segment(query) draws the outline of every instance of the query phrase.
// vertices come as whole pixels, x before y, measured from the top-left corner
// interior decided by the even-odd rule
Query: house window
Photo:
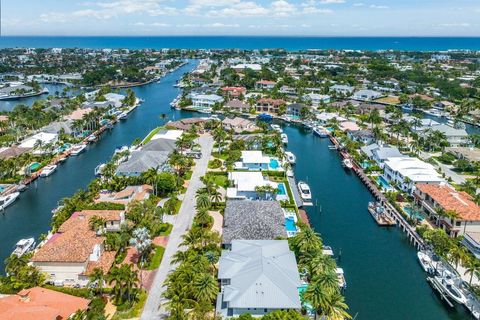
[[[458,221],[454,224],[457,226],[461,226],[461,221]]]

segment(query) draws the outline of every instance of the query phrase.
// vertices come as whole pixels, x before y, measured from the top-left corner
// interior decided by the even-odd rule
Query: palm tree
[[[15,254],[11,254],[5,261],[5,270],[8,275],[12,275],[15,276],[23,267],[27,266],[28,262],[26,256],[19,256]]]
[[[216,279],[212,275],[203,273],[205,274],[199,274],[195,279],[193,286],[193,292],[194,296],[198,301],[203,302],[212,302],[216,297],[218,293],[218,288]]]
[[[313,282],[315,283],[310,283],[307,289],[304,294],[304,299],[309,302],[315,311],[315,319],[317,319],[318,314],[320,314],[325,306],[327,305],[328,297],[327,291],[323,287],[319,282]]]
[[[473,276],[479,273],[480,271],[480,262],[478,259],[474,258],[471,258],[467,260],[466,263],[465,267],[466,267],[465,275],[470,274],[469,286],[470,285],[471,285],[473,278]]]
[[[206,227],[210,222],[211,217],[210,216],[208,210],[205,208],[199,208],[195,217],[196,223],[202,227]]]
[[[455,269],[457,269],[460,262],[460,261],[464,261],[466,256],[467,256],[467,251],[465,247],[456,245],[451,247],[448,254],[449,261],[455,265]]]
[[[210,194],[210,198],[213,203],[217,203],[221,202],[222,198],[222,194],[216,189],[214,189]]]
[[[116,266],[112,267],[108,276],[109,283],[110,285],[114,283],[112,290],[116,303],[123,302],[124,297],[126,295],[129,302],[131,302],[131,296],[138,283],[138,273],[132,269],[132,265],[128,264],[124,264],[120,267]]]
[[[326,291],[332,292],[337,291],[339,287],[337,286],[339,285],[338,280],[336,273],[331,270],[328,270],[330,271],[320,273],[316,279],[314,279],[314,281],[318,281]]]
[[[201,193],[196,196],[196,204],[197,208],[202,209],[209,209],[211,206],[211,202],[208,194],[206,193]]]
[[[100,231],[104,226],[106,222],[106,219],[102,217],[96,216],[92,216],[89,220],[89,225],[90,229],[96,232]]]
[[[98,288],[98,292],[101,296],[103,293],[103,287],[105,279],[105,275],[102,269],[100,268],[94,268],[92,272],[89,277],[89,285],[94,285]]]
[[[327,297],[327,302],[322,311],[322,313],[327,319],[332,320],[340,320],[349,319],[353,318],[347,313],[348,306],[345,302],[345,298],[338,292],[335,292]]]
[[[294,246],[298,252],[310,252],[316,250],[320,250],[322,247],[322,242],[320,236],[312,229],[308,227],[304,227],[296,235],[292,240]]]

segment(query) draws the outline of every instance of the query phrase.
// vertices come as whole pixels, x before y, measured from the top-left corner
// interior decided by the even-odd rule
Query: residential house
[[[190,130],[194,126],[200,129],[203,128],[204,123],[208,120],[204,118],[186,118],[176,121],[169,121],[166,125],[166,127],[184,131],[186,131]]]
[[[344,96],[348,96],[350,95],[354,92],[355,88],[351,86],[345,85],[336,84],[332,86],[329,89],[330,92],[335,92],[336,94],[340,94]]]
[[[42,131],[46,133],[59,134],[62,132],[65,134],[69,135],[73,135],[75,133],[73,129],[73,121],[69,120],[66,120],[62,121],[57,121],[53,122],[46,126],[41,129]]]
[[[224,215],[222,242],[225,248],[229,248],[233,240],[272,240],[280,238],[287,238],[287,234],[285,226],[285,217],[280,204],[276,201],[267,201],[263,200],[255,201],[227,200]]]
[[[303,104],[299,103],[293,103],[288,105],[287,104],[286,113],[287,115],[293,117],[301,117],[302,115],[302,110],[305,109],[310,110],[310,108]]]
[[[43,146],[56,143],[58,140],[58,134],[54,133],[53,133],[40,132],[24,140],[19,146],[19,148],[27,148],[31,149],[39,143]]]
[[[36,251],[30,261],[36,267],[47,276],[47,280],[57,285],[65,285],[72,286],[76,285],[85,286],[88,284],[89,276],[95,268],[99,268],[106,274],[114,262],[116,253],[115,251],[106,251],[104,245],[105,236],[90,227],[90,219],[94,216],[105,219],[105,224],[103,228],[104,232],[117,232],[125,222],[124,212],[117,210],[83,210],[85,211],[76,212],[66,221],[61,225],[57,232],[47,240],[47,242]]]
[[[3,295],[0,299],[0,319],[5,320],[67,320],[78,311],[86,311],[90,303],[90,300],[41,287],[32,287],[34,288],[23,289],[16,294],[8,295]]]
[[[124,189],[118,192],[110,191],[106,190],[104,191],[100,191],[99,196],[93,201],[96,203],[108,202],[109,203],[117,203],[127,205],[132,201],[142,201],[148,199],[153,192],[153,188],[149,185],[140,185],[138,186],[128,186]]]
[[[259,90],[271,90],[275,87],[276,83],[275,81],[263,80],[259,80],[261,81],[257,81],[255,85],[255,88]]]
[[[351,140],[360,142],[365,145],[371,144],[375,141],[375,137],[371,130],[358,130],[356,131],[350,131],[346,134]]]
[[[233,98],[237,98],[246,94],[246,88],[244,87],[222,87],[221,90],[222,90],[222,94],[229,99]]]
[[[382,93],[372,90],[359,90],[354,93],[352,98],[358,100],[366,101],[370,101],[381,97],[382,95]]]
[[[224,108],[229,110],[233,112],[245,113],[249,113],[251,108],[251,106],[247,104],[242,101],[235,99],[230,101],[225,104]]]
[[[310,102],[313,106],[317,107],[323,104],[326,104],[330,102],[331,98],[329,95],[325,95],[314,93],[308,93],[303,96],[303,101],[308,102]]]
[[[240,161],[234,164],[235,169],[240,170],[255,170],[260,171],[269,169],[271,158],[268,156],[263,155],[263,151],[242,151],[241,153],[242,155]]]
[[[192,98],[192,106],[196,108],[212,108],[215,104],[220,104],[224,101],[223,97],[213,94],[200,94],[198,95],[194,95]]]
[[[409,157],[404,155],[399,151],[397,147],[388,145],[381,145],[374,143],[369,145],[361,147],[361,149],[366,155],[370,159],[376,162],[379,167],[384,168],[385,161],[389,158],[404,157]]]
[[[287,104],[284,100],[280,99],[264,98],[262,98],[257,101],[256,106],[256,111],[265,113],[278,114],[279,110],[280,110],[280,106]]]
[[[433,131],[438,131],[444,134],[451,147],[463,146],[469,143],[468,138],[469,136],[465,129],[458,129],[448,125],[444,124],[441,124],[431,127],[432,132]]]
[[[296,259],[286,240],[234,240],[230,250],[223,251],[219,261],[218,277],[220,282],[221,290],[217,299],[216,312],[224,318],[237,317],[243,314],[250,314],[255,317],[259,317],[271,312],[279,310],[301,310],[301,305],[298,290],[301,285]]]
[[[443,183],[434,185],[430,184],[417,184],[414,195],[416,203],[420,205],[428,215],[432,217],[440,227],[446,231],[452,237],[461,236],[470,233],[480,233],[480,206],[475,203],[470,195],[465,192],[456,190],[449,185]],[[449,216],[441,213],[446,213],[450,212],[454,213],[456,217]]]
[[[116,175],[121,176],[133,177],[137,177],[152,168],[158,168],[158,171],[164,171],[168,169],[168,160],[170,152],[166,151],[151,151],[139,150],[137,151],[133,151],[126,162],[121,163],[117,168]]]
[[[13,146],[11,147],[0,147],[0,159],[3,160],[4,160],[15,157],[20,156],[20,155],[30,151],[32,149],[30,148],[21,148],[17,146]]]
[[[254,200],[275,200],[275,192],[264,192],[266,193],[258,192],[258,188],[263,188],[268,187],[272,188],[272,191],[278,189],[278,184],[269,180],[263,176],[261,172],[257,171],[252,172],[239,171],[241,172],[228,172],[228,179],[231,183],[232,187],[227,188],[227,199]]]
[[[384,172],[383,177],[389,182],[395,185],[400,189],[411,194],[414,192],[416,184],[439,184],[445,181],[439,176],[439,174],[431,164],[422,161],[417,158],[407,157],[396,157],[392,158],[388,158],[384,163]]]
[[[222,126],[227,130],[232,130],[236,133],[249,132],[254,132],[260,129],[255,125],[255,123],[247,119],[239,117],[234,117],[236,118],[225,118],[222,122]]]

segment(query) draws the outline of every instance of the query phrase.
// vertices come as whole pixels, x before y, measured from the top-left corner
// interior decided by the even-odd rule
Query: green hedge
[[[84,209],[93,210],[125,210],[125,205],[120,203],[104,202],[99,202],[101,203],[97,203],[89,205]]]

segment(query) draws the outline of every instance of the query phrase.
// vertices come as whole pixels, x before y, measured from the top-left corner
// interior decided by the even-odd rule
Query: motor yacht
[[[434,267],[432,266],[432,262],[431,258],[424,252],[421,251],[417,252],[417,257],[419,262],[421,266],[424,271],[430,274],[433,274],[434,272]]]
[[[19,197],[20,193],[18,192],[14,192],[2,197],[1,195],[0,200],[0,211],[2,211],[4,210],[10,205]]]
[[[351,159],[347,158],[342,161],[342,165],[346,168],[351,169],[353,168],[353,163]]]
[[[310,188],[308,184],[302,181],[301,180],[298,184],[298,188],[301,198],[304,200],[310,201],[312,199],[311,192]]]
[[[74,146],[72,149],[71,154],[72,156],[76,156],[85,151],[85,150],[87,146],[83,144],[81,144]]]
[[[57,165],[46,165],[42,170],[40,174],[40,177],[47,177],[53,173],[57,168]]]
[[[20,257],[21,256],[31,251],[35,248],[35,242],[34,238],[25,238],[27,239],[22,239],[18,241],[12,254],[14,254]]]
[[[293,164],[297,163],[296,162],[296,157],[292,152],[286,151],[288,152],[285,152],[286,159],[288,163]]]

